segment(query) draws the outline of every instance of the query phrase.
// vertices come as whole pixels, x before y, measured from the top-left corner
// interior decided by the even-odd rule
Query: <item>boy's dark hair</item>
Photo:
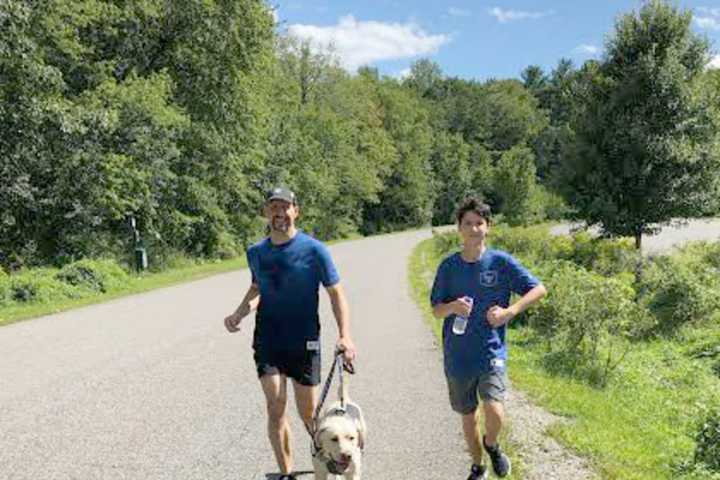
[[[475,197],[469,197],[464,199],[458,208],[456,215],[457,223],[460,224],[465,214],[469,212],[473,212],[485,219],[489,226],[491,219],[491,211],[490,206],[484,203],[479,199]]]

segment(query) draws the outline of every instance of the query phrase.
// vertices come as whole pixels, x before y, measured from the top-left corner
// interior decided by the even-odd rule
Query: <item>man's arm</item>
[[[547,294],[546,288],[541,284],[531,289],[516,302],[512,305],[505,309],[497,305],[490,308],[487,313],[487,321],[494,327],[499,327],[508,323],[516,316],[520,314]]]
[[[356,355],[356,349],[350,333],[350,324],[349,309],[344,291],[342,286],[339,282],[329,287],[325,287],[331,302],[334,315],[338,326],[339,338],[337,344],[338,349],[344,352],[345,361],[352,361]]]
[[[258,286],[252,282],[241,303],[235,311],[230,316],[226,317],[224,321],[226,329],[231,333],[239,331],[239,325],[242,319],[257,308],[260,300],[260,294]]]

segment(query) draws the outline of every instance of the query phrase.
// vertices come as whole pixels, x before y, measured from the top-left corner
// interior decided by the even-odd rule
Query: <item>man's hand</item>
[[[510,322],[515,315],[515,313],[512,307],[506,309],[496,305],[488,309],[486,317],[488,322],[493,328],[497,328],[502,326]]]
[[[250,313],[250,309],[249,305],[241,305],[234,313],[228,316],[224,319],[224,323],[226,328],[231,334],[240,330],[239,326],[243,318]]]
[[[342,352],[345,362],[350,363],[355,359],[357,352],[354,344],[351,338],[346,337],[339,338],[336,346],[337,350]]]

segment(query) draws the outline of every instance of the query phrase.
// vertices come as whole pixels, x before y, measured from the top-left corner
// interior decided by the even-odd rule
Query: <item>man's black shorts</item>
[[[321,358],[319,350],[281,351],[271,351],[261,348],[255,348],[254,358],[259,378],[265,375],[279,373],[293,379],[302,385],[309,386],[315,386],[319,384],[321,380]]]

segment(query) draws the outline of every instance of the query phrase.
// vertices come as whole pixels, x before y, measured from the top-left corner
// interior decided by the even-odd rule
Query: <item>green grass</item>
[[[603,388],[593,387],[567,374],[549,372],[545,367],[548,359],[546,346],[530,327],[512,328],[509,334],[510,372],[514,386],[527,393],[534,403],[572,421],[559,423],[551,427],[548,433],[569,449],[589,459],[603,479],[648,480],[676,478],[712,478],[708,476],[693,477],[678,467],[682,462],[692,459],[695,446],[693,437],[699,421],[706,409],[720,402],[720,379],[712,372],[712,362],[720,359],[696,359],[694,354],[720,342],[720,328],[711,322],[704,326],[688,327],[672,339],[661,339],[636,343],[607,386]],[[434,332],[438,334],[440,324],[431,317],[428,302],[430,282],[440,259],[430,239],[417,246],[412,255],[409,268],[410,280],[413,296],[423,310]]]
[[[408,279],[412,297],[422,311],[425,319],[437,338],[442,345],[442,322],[433,317],[429,301],[429,295],[436,268],[438,263],[431,240],[426,240],[413,250],[408,267]],[[500,441],[504,450],[512,460],[512,472],[507,478],[513,480],[520,480],[524,478],[526,469],[518,454],[519,446],[514,444],[507,435],[507,429],[501,435]],[[457,423],[458,434],[462,435],[460,416],[458,416]],[[509,419],[509,428],[512,428],[512,419]]]
[[[128,283],[119,288],[103,294],[98,294],[76,299],[69,299],[44,303],[13,304],[4,308],[0,308],[0,326],[7,325],[18,321],[60,312],[80,307],[104,302],[121,297],[200,279],[206,277],[247,267],[246,260],[243,256],[230,260],[199,263],[190,262],[185,265],[165,271],[156,273],[145,273],[132,277]]]

